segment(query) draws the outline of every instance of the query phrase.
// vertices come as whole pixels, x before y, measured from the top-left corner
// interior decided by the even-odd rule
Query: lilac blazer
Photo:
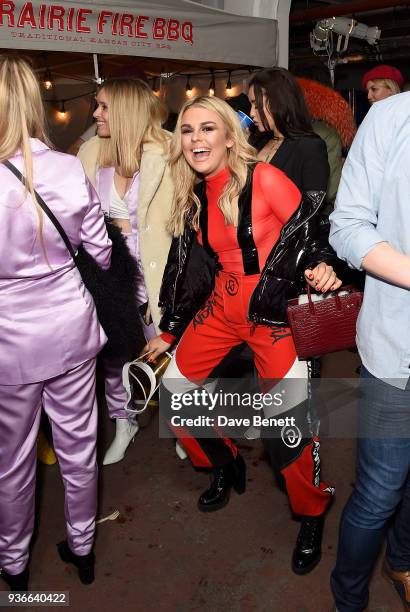
[[[57,376],[87,360],[96,356],[106,342],[106,337],[98,321],[92,297],[86,289],[70,255],[56,229],[47,216],[43,214],[43,247],[40,239],[38,217],[30,196],[25,196],[22,184],[7,168],[0,163],[0,384],[12,385],[36,382]],[[110,267],[111,243],[107,236],[102,211],[96,194],[85,176],[81,162],[75,157],[53,151],[36,138],[32,140],[34,186],[61,223],[75,248],[82,244],[104,269]],[[22,154],[18,153],[9,160],[24,173]]]

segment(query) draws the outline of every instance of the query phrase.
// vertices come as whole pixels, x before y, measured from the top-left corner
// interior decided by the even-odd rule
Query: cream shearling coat
[[[163,149],[156,143],[148,142],[143,145],[143,152],[141,160],[137,213],[138,231],[140,254],[152,317],[157,333],[160,333],[159,322],[161,317],[161,313],[158,305],[160,288],[172,238],[171,234],[167,229],[167,224],[170,217],[174,189],[166,156]],[[97,163],[100,145],[100,138],[95,136],[81,146],[78,154],[88,178],[95,187],[96,183]]]

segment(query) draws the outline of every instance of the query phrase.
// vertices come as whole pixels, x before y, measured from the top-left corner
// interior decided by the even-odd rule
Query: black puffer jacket
[[[325,198],[325,192],[311,192],[305,192],[298,208],[282,229],[279,238],[273,247],[262,270],[260,279],[250,299],[248,315],[249,320],[257,324],[282,326],[287,323],[286,309],[288,300],[305,291],[306,282],[304,276],[305,269],[314,267],[323,261],[332,266],[339,276],[343,265],[324,237],[319,237],[319,210]],[[187,226],[182,235],[173,239],[170,250],[161,288],[159,304],[163,311],[160,328],[179,338],[186,327],[211,294],[219,265],[217,256],[204,240],[205,249],[198,242],[195,230]],[[248,184],[239,200],[239,208],[238,237],[252,235],[251,214],[251,188],[253,169],[251,169]],[[201,183],[196,190],[201,200],[201,217],[200,221],[202,233],[206,236],[207,205],[204,185]],[[242,210],[247,210],[249,214],[241,214]]]

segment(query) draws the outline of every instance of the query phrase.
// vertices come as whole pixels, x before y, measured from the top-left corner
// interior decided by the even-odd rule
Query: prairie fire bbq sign
[[[81,0],[35,0],[31,2],[0,0],[0,48],[28,49],[50,51],[66,51],[107,54],[117,54],[201,61],[214,61],[255,66],[274,65],[276,61],[277,21],[234,15],[177,0],[162,0],[158,4],[151,0],[112,2]]]
[[[96,4],[80,6],[70,2],[58,4],[34,2],[14,2],[10,0],[0,0],[0,28],[1,36],[0,45],[4,47],[4,38],[8,37],[14,44],[6,45],[21,48],[52,48],[56,50],[67,50],[69,46],[74,51],[93,51],[105,53],[122,53],[133,54],[132,49],[140,48],[149,49],[165,50],[172,51],[173,46],[185,46],[192,47],[194,43],[194,27],[191,21],[163,15],[153,15],[149,8],[143,14],[100,7],[96,8]]]

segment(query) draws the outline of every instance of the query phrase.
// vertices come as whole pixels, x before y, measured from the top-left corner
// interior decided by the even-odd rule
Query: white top
[[[121,199],[116,189],[115,185],[113,180],[112,187],[110,197],[109,212],[110,218],[125,219],[130,219],[128,208],[128,192],[125,194],[124,199]]]

